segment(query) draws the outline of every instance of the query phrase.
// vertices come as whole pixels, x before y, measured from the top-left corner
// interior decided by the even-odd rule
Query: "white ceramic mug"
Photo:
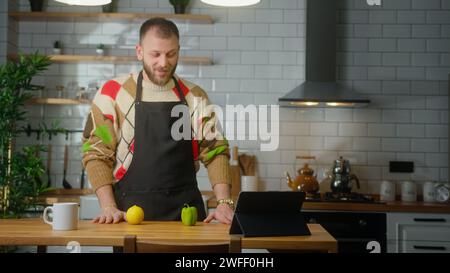
[[[52,226],[54,230],[74,230],[78,228],[79,211],[79,207],[78,203],[55,203],[50,207],[46,207],[43,213],[43,218],[44,222]],[[49,213],[51,213],[52,222],[49,219]]]
[[[387,181],[382,181],[380,188],[380,200],[383,201],[395,201],[396,190],[395,185],[393,182]]]
[[[258,180],[256,176],[241,176],[241,191],[258,191]]]
[[[404,181],[401,186],[401,197],[402,201],[407,202],[416,202],[417,200],[417,191],[416,184],[410,181]]]
[[[432,181],[428,181],[423,184],[423,201],[427,203],[430,203],[435,202],[435,196],[436,192],[435,191],[435,183],[431,182]]]

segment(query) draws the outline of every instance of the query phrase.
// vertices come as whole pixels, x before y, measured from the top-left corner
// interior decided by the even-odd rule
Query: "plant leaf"
[[[210,151],[206,154],[206,161],[208,161],[214,157],[215,156],[222,153],[222,152],[226,150],[227,146],[225,145],[221,145]]]
[[[91,146],[92,145],[88,142],[85,142],[82,146],[82,152],[84,153],[90,150]]]
[[[95,129],[94,134],[95,135],[101,139],[105,144],[110,144],[112,141],[112,137],[109,131],[107,126],[105,125],[101,125]]]

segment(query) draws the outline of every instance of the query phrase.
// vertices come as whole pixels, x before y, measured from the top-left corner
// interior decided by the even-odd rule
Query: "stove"
[[[314,202],[336,202],[357,203],[382,203],[379,201],[375,200],[372,196],[368,195],[366,195],[354,192],[348,193],[337,193],[327,192],[323,194],[318,193],[313,195],[308,195],[305,200],[305,201]]]

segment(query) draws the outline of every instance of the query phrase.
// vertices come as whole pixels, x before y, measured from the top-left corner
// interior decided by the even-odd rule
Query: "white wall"
[[[338,78],[358,92],[365,93],[374,101],[367,109],[280,109],[280,147],[274,152],[260,152],[258,141],[229,141],[258,156],[262,190],[287,190],[282,173],[287,170],[294,174],[295,155],[315,155],[320,173],[331,166],[333,160],[340,156],[350,159],[354,170],[363,184],[362,192],[377,192],[381,179],[397,180],[410,179],[420,182],[427,180],[447,180],[448,114],[446,73],[450,72],[450,42],[449,1],[406,0],[402,1],[384,0],[384,7],[368,7],[363,0],[340,0],[338,16]],[[178,74],[202,86],[215,104],[277,104],[277,99],[304,81],[305,25],[305,0],[263,0],[257,6],[245,8],[215,8],[192,0],[189,12],[213,15],[214,23],[210,25],[177,23],[181,33],[182,55],[213,57],[214,66],[179,65]],[[133,55],[141,21],[131,22],[75,22],[19,22],[19,49],[26,52],[40,51],[50,53],[54,40],[62,40],[65,54],[94,54],[96,43],[107,44],[109,55]],[[99,85],[111,77],[139,70],[139,64],[53,64],[44,77],[39,77],[36,82],[43,84],[51,91],[58,84],[66,85],[75,80],[81,87],[93,82]],[[29,115],[31,123],[61,118],[63,125],[73,129],[82,128],[89,107],[33,106]],[[173,12],[167,0],[154,1],[120,0],[119,12]],[[70,137],[71,150],[70,181],[78,181],[81,168],[79,151],[81,134],[77,134]],[[388,173],[388,160],[414,160],[416,168],[415,174],[400,175]],[[67,7],[48,0],[47,11],[100,11],[100,8]],[[62,162],[62,145],[56,148],[54,167],[56,186],[61,186]],[[210,188],[203,168],[198,175],[202,189]],[[29,10],[28,1],[21,0],[19,10]],[[22,143],[34,143],[35,139],[22,139]],[[65,144],[63,137],[52,143]],[[418,44],[424,48],[410,48]],[[322,191],[330,190],[324,185]]]

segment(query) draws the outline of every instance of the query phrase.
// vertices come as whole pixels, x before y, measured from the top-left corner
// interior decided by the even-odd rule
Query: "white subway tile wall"
[[[289,190],[284,181],[284,171],[294,172],[303,162],[294,159],[296,155],[316,155],[315,169],[322,175],[339,155],[351,160],[354,172],[360,177],[363,192],[378,193],[378,182],[384,179],[396,180],[411,179],[418,181],[448,179],[448,75],[450,71],[450,5],[448,0],[384,0],[381,7],[368,6],[365,0],[338,0],[337,49],[337,79],[360,93],[367,95],[373,102],[366,109],[280,109],[280,144],[275,152],[259,152],[259,141],[233,140],[229,143],[257,156],[261,190]],[[207,91],[212,102],[222,106],[226,104],[277,104],[277,99],[305,80],[305,46],[306,0],[263,0],[257,6],[242,8],[218,8],[192,0],[188,12],[212,15],[214,24],[190,24],[176,22],[180,29],[182,54],[196,56],[211,56],[214,66],[178,65],[178,74],[200,85]],[[28,0],[14,1],[8,0],[0,3],[0,62],[4,62],[7,50],[14,52],[17,48],[24,52],[37,51],[51,53],[53,41],[62,40],[65,54],[95,54],[96,44],[104,43],[109,54],[134,56],[134,46],[138,39],[139,22],[17,22],[7,19],[7,10],[29,10]],[[45,85],[50,94],[57,84],[67,86],[72,82],[85,87],[89,84],[99,86],[110,78],[139,70],[140,64],[77,63],[73,64],[54,64],[42,77],[36,77],[36,82]],[[43,121],[61,120],[61,124],[73,129],[82,129],[90,106],[29,106],[28,122],[35,125]],[[79,186],[81,133],[70,135],[67,142],[63,135],[52,138],[54,160],[52,168],[54,186],[61,186],[63,144],[71,144],[69,178],[74,187]],[[172,6],[165,0],[120,0],[118,12],[143,12],[172,13]],[[414,174],[388,173],[390,160],[413,160],[416,166]],[[88,12],[101,12],[99,7],[73,7],[48,1],[47,11]],[[210,189],[206,171],[203,167],[197,175],[201,189]],[[37,143],[48,144],[48,140],[22,137],[17,144],[22,145]],[[320,191],[329,191],[328,185],[323,184]]]

